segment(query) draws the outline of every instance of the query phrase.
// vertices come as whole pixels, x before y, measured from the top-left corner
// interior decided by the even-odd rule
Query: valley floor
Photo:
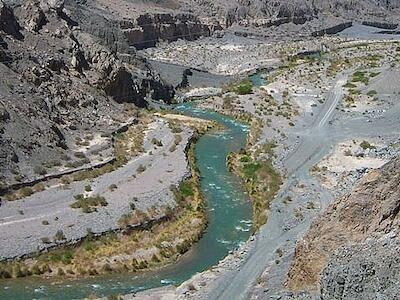
[[[175,69],[197,68],[189,80],[193,84],[180,96],[200,96],[203,100],[199,106],[228,115],[248,123],[251,127],[243,162],[251,165],[247,179],[262,175],[265,181],[270,174],[258,174],[258,164],[250,164],[247,160],[270,163],[282,175],[283,183],[273,202],[263,207],[266,222],[249,240],[211,269],[195,275],[177,288],[173,287],[124,296],[124,299],[253,299],[301,297],[286,287],[297,243],[303,238],[312,223],[336,198],[349,192],[364,175],[385,164],[399,154],[400,98],[399,100],[400,56],[398,44],[392,41],[352,40],[335,37],[270,45],[256,40],[228,37],[221,39],[209,38],[191,42],[180,41],[143,52],[154,60],[153,64],[165,70],[172,62]],[[178,140],[174,127],[168,126],[172,116],[155,115],[153,120],[147,125],[143,142],[143,152],[119,168],[93,179],[74,182],[64,186],[58,184],[19,200],[7,201],[0,212],[1,243],[0,258],[6,259],[29,254],[56,245],[58,240],[65,242],[80,240],[90,232],[99,233],[119,229],[121,217],[134,209],[145,212],[151,210],[155,219],[159,218],[165,210],[177,206],[170,185],[177,185],[190,174],[185,152],[194,130],[184,125]],[[88,197],[103,196],[108,204],[89,213],[70,207],[78,198],[70,197],[81,194]],[[328,48],[317,57],[305,57],[301,54],[304,49]],[[315,295],[312,291],[303,295],[307,300]],[[186,118],[174,116],[172,119],[181,121]],[[210,54],[210,60],[204,59],[204,53]],[[210,84],[210,76],[216,84]]]
[[[400,88],[395,78],[400,78],[398,43],[389,41],[357,40],[352,41],[334,38],[315,42],[313,47],[318,43],[331,44],[331,50],[320,59],[300,59],[293,56],[293,60],[281,61],[281,67],[263,75],[263,59],[260,59],[261,76],[265,77],[265,83],[258,87],[253,87],[253,93],[238,93],[240,86],[248,83],[237,81],[236,86],[227,86],[220,90],[220,94],[211,96],[200,105],[250,122],[253,126],[250,135],[249,150],[257,157],[273,157],[274,164],[285,177],[285,181],[269,210],[267,222],[249,241],[210,270],[196,275],[176,289],[170,289],[153,293],[149,291],[139,295],[151,299],[267,299],[301,297],[308,299],[313,296],[306,294],[299,295],[287,290],[287,278],[293,259],[297,242],[304,236],[313,220],[336,198],[352,190],[355,184],[372,169],[379,168],[399,154],[400,104],[398,94]],[[164,61],[177,57],[188,66],[192,63],[199,68],[197,51],[209,51],[215,41],[207,42],[204,50],[197,41],[191,53],[189,43],[166,46],[166,58],[162,48],[149,51]],[[229,43],[222,39],[222,46],[213,48],[212,57],[226,56],[225,51],[231,51],[230,55],[243,57],[242,50],[247,54],[252,45],[255,51],[262,52],[261,58],[272,52],[277,53],[281,46],[262,45],[255,42],[234,42],[228,47]],[[219,65],[204,65],[205,69],[217,74],[225,74],[228,69],[234,73],[241,72],[232,67],[221,69]],[[292,53],[304,46],[306,42],[288,44],[285,50]],[[178,54],[186,48],[182,57]]]

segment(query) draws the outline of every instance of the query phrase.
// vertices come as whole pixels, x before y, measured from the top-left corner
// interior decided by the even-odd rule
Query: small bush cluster
[[[80,208],[85,213],[91,213],[97,211],[97,207],[103,207],[109,205],[104,197],[98,195],[90,197],[86,197],[86,198],[81,194],[79,194],[74,197],[76,201],[72,204],[71,203],[70,207],[76,209]]]
[[[373,145],[371,145],[368,141],[364,141],[360,143],[360,147],[365,150],[369,149],[373,149],[377,148]]]

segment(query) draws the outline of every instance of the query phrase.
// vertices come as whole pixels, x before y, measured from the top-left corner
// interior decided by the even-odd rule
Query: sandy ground
[[[368,154],[369,151],[364,151],[360,145],[363,140],[351,140],[337,144],[332,152],[317,165],[321,168],[326,167],[328,171],[335,172],[345,172],[354,171],[365,168],[370,168],[375,169],[380,167],[389,161],[389,160],[375,157],[370,157]],[[370,142],[375,148],[380,146]],[[362,154],[364,156],[359,156]]]
[[[394,40],[398,40],[400,39],[400,35],[398,34],[394,34],[389,36],[389,38],[387,34],[379,34],[378,32],[382,31],[383,29],[376,28],[374,27],[366,26],[359,24],[355,24],[351,27],[346,29],[339,34],[344,37],[353,39],[372,40],[387,40],[389,39]]]
[[[178,121],[181,123],[183,123],[189,125],[195,125],[193,126],[205,124],[206,125],[211,125],[214,123],[213,122],[206,120],[194,117],[187,116],[183,115],[175,114],[166,114],[162,115],[160,114],[156,114],[156,115],[168,120]]]
[[[352,188],[360,178],[373,169],[379,168],[388,162],[399,154],[399,150],[397,146],[398,139],[380,138],[374,138],[346,140],[335,145],[327,155],[315,166],[310,169],[313,175],[316,176],[324,187],[331,191],[337,198],[345,193],[350,192]],[[364,142],[368,142],[372,145],[372,149],[363,149],[360,145]]]

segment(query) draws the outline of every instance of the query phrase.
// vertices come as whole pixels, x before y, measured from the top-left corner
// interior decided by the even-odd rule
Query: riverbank
[[[164,213],[166,217],[161,217],[156,221],[150,221],[150,214],[157,213],[156,209],[146,212],[135,210],[130,214],[123,215],[120,220],[120,224],[124,229],[120,232],[111,232],[96,238],[90,234],[77,246],[58,249],[27,260],[15,263],[3,263],[0,267],[0,273],[3,278],[15,278],[36,275],[43,276],[47,278],[52,276],[79,278],[115,272],[136,271],[153,269],[172,262],[187,251],[194,242],[198,241],[206,227],[207,222],[204,211],[205,202],[198,187],[199,174],[195,166],[194,149],[194,139],[189,147],[188,154],[188,159],[191,170],[191,177],[183,182],[177,187],[171,187],[179,206],[174,209],[166,207]]]
[[[192,127],[195,132],[192,136],[185,151],[190,171],[190,176],[177,185],[171,185],[170,190],[174,195],[177,206],[150,207],[150,209],[143,211],[137,208],[135,201],[129,203],[131,212],[122,215],[118,221],[119,230],[99,235],[88,230],[87,236],[74,245],[60,246],[48,253],[15,262],[3,262],[0,266],[0,277],[5,278],[13,278],[24,277],[33,275],[47,277],[69,277],[74,278],[126,271],[136,271],[146,269],[153,269],[172,262],[189,249],[201,236],[206,226],[205,203],[199,188],[199,177],[194,154],[194,145],[198,137],[197,129],[203,134],[215,126],[212,122],[191,118],[182,119],[176,117],[172,125],[174,130],[182,132],[181,125]],[[175,142],[170,148],[170,152],[175,152],[178,145],[182,144],[182,138],[176,133]],[[61,241],[65,239],[64,232],[60,231],[56,233],[57,240]],[[168,115],[165,119],[171,121],[173,115]]]
[[[280,175],[274,168],[271,160],[261,160],[255,159],[253,154],[249,150],[238,153],[233,153],[227,157],[227,163],[229,170],[238,175],[241,179],[245,188],[249,195],[252,202],[253,212],[253,230],[257,231],[262,225],[266,223],[269,211],[270,204],[278,192],[282,183],[282,180]]]
[[[188,279],[194,274],[206,270],[215,265],[232,250],[236,249],[249,238],[251,227],[251,209],[247,195],[242,191],[240,181],[226,169],[226,158],[229,153],[238,151],[246,145],[247,127],[231,119],[216,113],[199,109],[188,103],[175,108],[174,114],[178,113],[193,117],[206,119],[223,125],[224,130],[212,131],[202,135],[196,145],[195,152],[201,177],[200,182],[201,190],[207,200],[206,212],[208,217],[209,227],[205,232],[202,238],[184,255],[175,263],[152,272],[129,272],[113,273],[95,276],[89,276],[85,279],[69,281],[65,280],[59,281],[58,277],[42,280],[37,276],[30,278],[21,278],[17,280],[0,280],[0,288],[8,298],[17,299],[35,298],[44,295],[52,299],[60,299],[83,298],[91,294],[102,296],[113,294],[126,294],[167,284],[179,284]],[[173,122],[168,124],[175,131],[179,130]],[[165,163],[170,163],[168,158],[164,158]],[[28,289],[20,288],[29,285]]]

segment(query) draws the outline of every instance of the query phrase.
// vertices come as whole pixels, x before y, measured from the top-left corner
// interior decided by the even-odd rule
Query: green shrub
[[[34,170],[35,174],[41,175],[43,176],[47,174],[47,170],[43,167],[41,166],[37,166],[33,168],[35,169]]]
[[[251,93],[253,92],[253,88],[252,84],[249,80],[245,80],[237,86],[235,92],[240,95],[252,94]]]
[[[62,268],[58,268],[57,273],[58,276],[64,276],[65,274],[64,270]]]
[[[58,230],[55,235],[54,238],[57,241],[66,240],[66,238],[62,230]]]
[[[364,141],[360,143],[360,147],[365,150],[369,149],[373,149],[377,148],[373,145],[371,145],[368,141]]]
[[[142,165],[139,165],[138,169],[137,167],[137,172],[139,173],[143,173],[146,169],[146,167]]]
[[[152,139],[152,144],[153,144],[159,147],[162,147],[163,145],[161,141],[155,138]]]
[[[116,190],[117,189],[117,185],[116,184],[112,184],[109,186],[109,190],[112,191]]]
[[[51,242],[51,241],[48,237],[45,237],[41,238],[42,243],[46,244],[50,244]]]
[[[76,201],[70,205],[70,207],[76,209],[81,208],[84,213],[91,213],[97,210],[96,208],[101,206],[103,207],[108,205],[108,203],[104,197],[98,195],[90,197],[86,197],[86,198],[81,194],[75,196],[74,197]]]
[[[31,189],[33,188],[28,187],[24,187],[19,190],[19,191],[22,196],[23,197],[27,197],[33,194],[35,192]]]

